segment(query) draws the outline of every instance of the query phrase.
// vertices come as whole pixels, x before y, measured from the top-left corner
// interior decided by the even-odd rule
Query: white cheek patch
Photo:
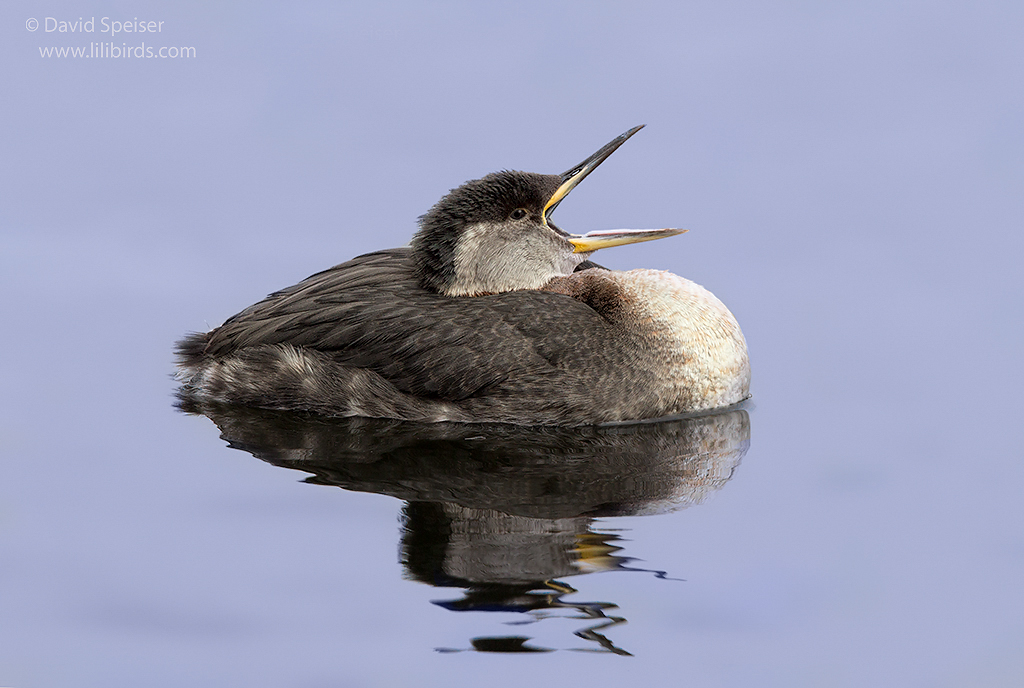
[[[572,253],[571,244],[561,248],[555,240],[540,234],[549,230],[538,227],[536,235],[508,236],[509,228],[489,223],[477,223],[466,227],[455,248],[454,259],[455,278],[445,293],[450,296],[466,296],[497,293],[528,289],[538,289],[555,277],[570,274],[584,258]]]

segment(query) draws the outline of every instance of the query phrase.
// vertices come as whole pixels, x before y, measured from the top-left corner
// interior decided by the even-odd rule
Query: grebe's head
[[[420,229],[412,240],[413,254],[419,279],[423,286],[449,296],[471,296],[541,287],[555,277],[569,275],[595,251],[601,248],[671,236],[685,230],[669,229],[643,230],[614,230],[575,235],[564,232],[551,222],[550,215],[567,194],[626,140],[643,127],[635,127],[615,139],[578,165],[560,175],[546,175],[514,171],[502,171],[466,183],[450,192],[420,219]]]

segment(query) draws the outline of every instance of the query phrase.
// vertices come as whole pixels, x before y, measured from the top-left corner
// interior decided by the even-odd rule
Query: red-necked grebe
[[[686,231],[673,229],[599,231],[577,236],[562,231],[549,220],[554,207],[586,176],[641,127],[636,126],[560,176],[502,171],[453,189],[423,216],[410,246],[366,254],[312,276],[245,309],[214,330],[187,336],[177,347],[181,394],[195,399],[344,416],[384,417],[420,421],[499,422],[536,425],[579,425],[655,418],[728,406],[748,397],[750,373],[745,340],[734,317],[718,299],[699,285],[667,272],[648,270],[610,271],[587,261],[600,248],[666,237]]]

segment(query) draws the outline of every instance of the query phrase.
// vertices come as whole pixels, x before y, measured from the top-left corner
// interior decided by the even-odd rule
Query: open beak
[[[561,175],[561,184],[545,205],[542,214],[545,220],[550,215],[565,196],[620,146],[633,135],[645,126],[639,125],[627,131],[614,139],[585,160]]]
[[[599,249],[652,240],[684,233],[686,229],[623,229],[621,230],[603,230],[590,232],[584,235],[569,235],[568,240],[574,247],[574,253],[589,253]],[[562,182],[543,208],[544,222],[565,196],[621,145],[645,125],[640,125],[627,131],[614,139],[585,160],[559,176]]]

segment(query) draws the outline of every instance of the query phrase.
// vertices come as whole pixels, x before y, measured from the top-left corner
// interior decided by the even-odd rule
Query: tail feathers
[[[282,345],[267,345],[245,348],[223,357],[213,357],[204,353],[207,335],[194,333],[181,341],[177,348],[179,363],[178,379],[182,382],[181,396],[188,399],[248,405],[267,409],[310,411],[326,415],[400,418],[430,422],[446,420],[469,420],[455,405],[438,400],[422,399],[405,393],[375,372],[340,364],[325,353]]]
[[[211,332],[200,333],[197,332],[189,334],[177,343],[175,349],[176,363],[178,367],[182,372],[199,367],[204,361],[206,348],[208,344]]]

